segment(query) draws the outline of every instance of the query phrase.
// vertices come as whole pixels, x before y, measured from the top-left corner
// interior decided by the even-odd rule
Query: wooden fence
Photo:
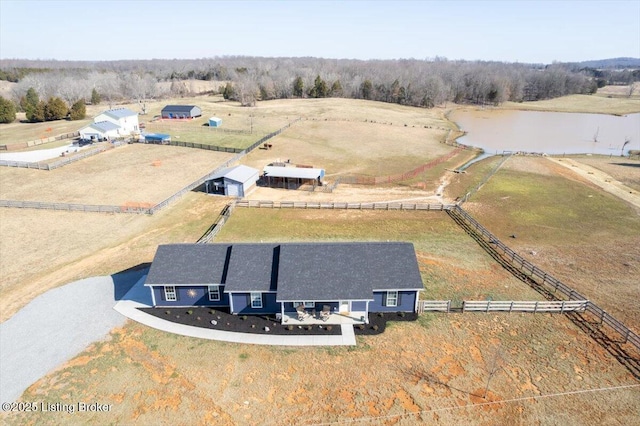
[[[23,149],[52,142],[65,139],[70,139],[79,136],[79,132],[75,131],[70,133],[62,134],[52,137],[39,139],[31,141],[7,145],[0,145],[0,151],[7,151]]]
[[[308,202],[286,201],[272,201],[250,200],[240,200],[236,202],[236,206],[240,207],[257,208],[266,208],[285,209],[289,208],[306,209],[338,209],[371,210],[407,210],[440,211],[447,210],[455,205],[435,204],[407,203],[391,203],[387,202],[379,203],[359,203],[337,202]]]
[[[235,207],[235,203],[230,203],[223,209],[218,217],[211,226],[196,243],[201,244],[207,243],[213,239],[220,231],[224,225],[231,215],[232,212]]]
[[[474,194],[495,174],[511,155],[511,153],[505,153],[502,160],[480,181],[477,185],[463,196],[458,202],[459,206],[460,205],[467,201]]]
[[[444,301],[440,300],[423,300],[418,302],[418,313],[431,312],[445,312],[449,313],[451,309],[451,301],[449,300]]]
[[[577,312],[585,312],[589,301],[585,300],[575,301],[562,301],[463,301],[462,306],[462,312],[529,312],[534,313],[541,312],[554,313]]]
[[[243,149],[237,148],[217,146],[213,145],[200,143],[180,141],[175,141],[171,140],[168,145],[175,146],[191,148],[207,150],[223,152],[234,153],[239,153],[243,151]]]
[[[83,151],[75,155],[64,157],[56,161],[49,163],[0,160],[0,166],[45,170],[50,171],[78,161],[125,144],[125,142],[117,141],[107,145],[98,147],[88,150]]]
[[[141,207],[127,206],[103,205],[88,205],[82,204],[60,203],[49,202],[27,201],[0,200],[0,207],[19,208],[42,209],[64,211],[90,212],[109,213],[130,213],[139,214],[148,212],[148,208]]]
[[[448,313],[454,310],[460,310],[464,312],[508,312],[555,313],[584,312],[587,308],[589,301],[585,300],[577,301],[463,301],[460,307],[452,307],[452,302],[449,300],[424,300],[418,302],[418,313],[429,312],[444,312]]]
[[[380,184],[400,182],[409,180],[414,178],[437,165],[445,162],[452,158],[465,148],[461,147],[458,147],[446,155],[438,158],[422,165],[410,171],[400,174],[377,177],[368,177],[346,176],[342,177],[342,182],[349,184],[376,185]]]
[[[572,300],[585,301],[587,298],[525,259],[503,243],[457,204],[447,210],[448,214],[461,226],[467,229],[467,231],[473,233],[484,242],[485,249],[490,250],[529,277],[558,299],[562,297]],[[600,323],[607,326],[624,338],[624,342],[632,344],[636,349],[640,350],[640,337],[621,322],[589,300],[584,310],[599,319]]]

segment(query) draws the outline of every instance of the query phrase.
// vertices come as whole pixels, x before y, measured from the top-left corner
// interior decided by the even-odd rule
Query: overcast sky
[[[640,58],[640,0],[612,1],[305,1],[173,1],[164,0],[55,1],[0,0],[0,58],[83,60],[147,59],[156,58],[199,58],[232,55],[276,57],[311,57],[367,59],[430,58],[437,56],[455,59],[540,63],[577,61],[627,56]]]

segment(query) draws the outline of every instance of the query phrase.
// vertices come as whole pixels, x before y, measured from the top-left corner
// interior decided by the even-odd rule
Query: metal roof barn
[[[292,189],[296,189],[305,184],[316,186],[321,186],[323,177],[325,176],[325,170],[317,168],[290,167],[270,166],[265,166],[263,172],[264,178],[268,186],[279,188]]]
[[[202,116],[202,111],[198,106],[192,105],[167,105],[162,109],[161,113],[162,119],[190,119]]]
[[[234,167],[224,169],[209,178],[205,183],[205,188],[206,192],[216,194],[239,197],[243,197],[249,193],[254,187],[259,177],[259,170],[243,165],[239,165]]]

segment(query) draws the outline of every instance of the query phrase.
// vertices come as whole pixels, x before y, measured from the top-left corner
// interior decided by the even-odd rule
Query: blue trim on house
[[[375,300],[369,304],[369,312],[414,312],[416,298],[419,292],[415,290],[398,290],[398,301],[397,306],[391,307],[386,305],[386,291],[374,291],[373,295]]]
[[[215,307],[229,306],[229,299],[228,294],[224,292],[224,286],[219,286],[220,292],[220,301],[210,301],[208,294],[208,286],[175,286],[177,301],[169,301],[165,300],[164,286],[153,286],[152,288],[156,302],[156,306],[160,307],[179,306],[217,306]],[[194,291],[190,294],[188,293]]]

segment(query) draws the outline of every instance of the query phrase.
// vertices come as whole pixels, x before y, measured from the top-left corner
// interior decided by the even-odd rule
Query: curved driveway
[[[0,402],[14,402],[29,386],[85,349],[93,342],[102,339],[115,327],[123,325],[128,319],[113,309],[114,305],[147,271],[140,270],[113,275],[84,279],[49,291],[37,297],[12,317],[0,325]]]

